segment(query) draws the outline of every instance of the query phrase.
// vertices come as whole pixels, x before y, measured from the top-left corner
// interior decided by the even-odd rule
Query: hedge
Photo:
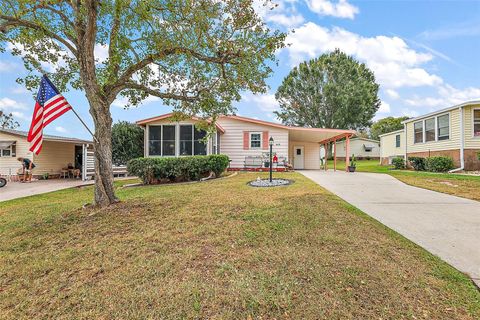
[[[392,159],[392,163],[394,166],[394,168],[398,170],[405,169],[405,163],[404,159],[400,157],[397,157]]]
[[[416,171],[425,171],[426,169],[425,158],[421,157],[409,157],[408,159],[410,163],[410,164],[414,169]]]
[[[208,156],[169,157],[155,158],[138,158],[130,160],[127,165],[127,169],[129,174],[137,176],[142,179],[144,184],[149,184],[156,183],[162,180],[179,181],[194,181],[199,180],[203,177],[207,176],[212,172],[218,177],[225,171],[229,163],[229,158],[225,155],[210,155]]]
[[[450,170],[454,169],[454,163],[452,157],[436,156],[432,157],[426,158],[425,164],[426,166],[426,170],[432,172],[446,172]]]

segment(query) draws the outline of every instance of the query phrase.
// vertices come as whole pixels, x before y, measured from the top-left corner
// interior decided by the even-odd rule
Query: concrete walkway
[[[43,180],[33,181],[30,183],[8,182],[6,186],[0,189],[0,202],[8,200],[30,196],[74,187],[91,184],[94,182],[92,181],[85,181],[70,179],[54,179],[50,180]]]
[[[467,274],[480,286],[480,202],[475,201],[410,186],[386,174],[360,173],[349,174],[344,172],[322,171],[299,171],[299,172],[392,229],[431,252],[461,271]]]

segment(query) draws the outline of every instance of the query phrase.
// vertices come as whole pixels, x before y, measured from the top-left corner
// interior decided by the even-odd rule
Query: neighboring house
[[[65,168],[70,163],[77,168],[83,168],[83,163],[90,162],[94,160],[87,158],[87,154],[91,154],[91,150],[87,149],[93,145],[91,141],[72,138],[48,135],[43,135],[43,145],[42,150],[38,156],[29,151],[29,143],[27,140],[28,132],[0,128],[0,175],[15,175],[22,165],[16,158],[21,157],[30,159],[35,163],[36,167],[33,172],[36,177],[40,176],[47,173],[51,176],[60,176],[62,168]],[[82,169],[82,174],[86,175]]]
[[[404,158],[405,154],[405,134],[403,129],[392,132],[380,135],[380,163],[383,165],[387,165],[392,164],[392,160],[395,158],[400,157]]]
[[[408,158],[414,156],[422,157],[439,156],[447,156],[452,158],[455,164],[458,169],[473,170],[480,170],[480,160],[478,160],[477,153],[480,152],[480,100],[467,102],[434,112],[404,121],[404,134],[401,139],[401,145],[403,156]],[[382,157],[390,157],[399,154],[395,151],[386,149]],[[394,135],[394,133],[386,135],[388,140],[388,135]],[[383,139],[381,142],[383,149]]]
[[[355,156],[358,159],[363,159],[368,158],[375,159],[379,159],[380,155],[380,146],[379,141],[365,138],[357,137],[359,138],[354,138],[350,140],[350,154]],[[345,159],[346,149],[346,142],[347,141],[343,140],[336,143],[337,153],[337,158],[343,160]]]
[[[260,158],[268,153],[270,136],[274,139],[273,152],[277,154],[279,160],[284,159],[296,169],[320,169],[320,144],[352,136],[356,132],[349,130],[295,127],[239,116],[220,116],[216,123],[216,133],[209,138],[207,143],[202,143],[206,133],[196,130],[195,125],[199,120],[195,118],[178,122],[172,121],[172,113],[138,121],[137,124],[145,128],[145,157],[197,155],[221,153],[227,155],[231,160],[230,169],[241,169],[253,165],[258,167],[259,163],[252,164],[250,159]]]

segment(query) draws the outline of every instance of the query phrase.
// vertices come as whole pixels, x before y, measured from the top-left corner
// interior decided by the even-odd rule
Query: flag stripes
[[[38,155],[42,149],[43,139],[43,129],[50,123],[65,113],[72,109],[66,100],[45,75],[42,78],[33,115],[31,124],[27,139],[30,143],[30,151],[31,151]]]

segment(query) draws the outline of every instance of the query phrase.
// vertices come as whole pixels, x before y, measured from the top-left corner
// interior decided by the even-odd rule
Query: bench
[[[263,162],[264,164],[263,157],[259,156],[246,156],[244,162],[244,168],[259,168],[263,167]]]

